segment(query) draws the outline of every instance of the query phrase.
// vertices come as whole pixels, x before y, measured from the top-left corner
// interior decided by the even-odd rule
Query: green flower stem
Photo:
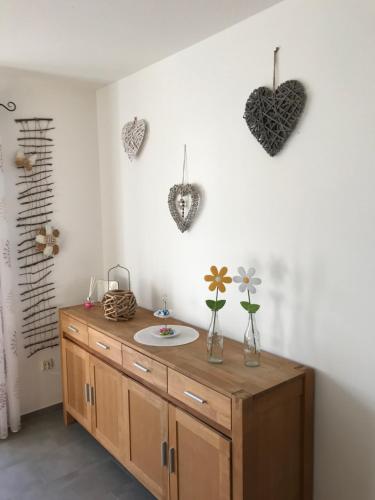
[[[213,329],[213,336],[215,336],[216,317],[217,312],[216,310],[212,311],[214,312]],[[210,350],[210,356],[212,356],[212,352],[214,343],[214,339],[211,343]],[[217,303],[218,297],[218,288],[216,288],[216,296],[215,300]]]
[[[253,322],[252,313],[250,313],[251,322],[252,328],[253,339],[255,350],[256,348],[256,344],[255,337],[254,326]],[[250,293],[249,289],[247,290],[248,296],[249,304],[251,304]]]

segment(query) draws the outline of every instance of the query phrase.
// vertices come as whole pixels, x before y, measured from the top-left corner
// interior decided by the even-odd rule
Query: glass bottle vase
[[[207,338],[207,358],[210,363],[214,363],[219,364],[223,362],[223,335],[220,327],[219,316],[218,311],[212,311],[212,315]]]
[[[248,323],[245,331],[244,338],[244,362],[245,366],[252,367],[256,367],[260,365],[260,334],[256,322],[255,314],[249,313]]]

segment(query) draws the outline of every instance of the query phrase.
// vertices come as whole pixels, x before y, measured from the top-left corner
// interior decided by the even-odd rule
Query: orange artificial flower
[[[223,294],[226,290],[224,283],[228,283],[228,284],[232,282],[232,278],[226,275],[228,271],[228,267],[223,266],[219,272],[216,266],[211,266],[210,270],[211,270],[212,275],[205,275],[204,277],[205,281],[210,282],[209,289],[210,291],[214,291],[217,288]]]

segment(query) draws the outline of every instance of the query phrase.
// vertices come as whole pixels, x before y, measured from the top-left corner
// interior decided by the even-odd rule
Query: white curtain
[[[1,142],[0,138],[0,439],[5,439],[8,435],[9,428],[12,432],[17,432],[20,428],[20,405],[18,387],[17,338],[12,289],[13,282],[12,277],[10,247],[10,243],[8,233],[8,224],[5,199],[5,176],[2,153]]]

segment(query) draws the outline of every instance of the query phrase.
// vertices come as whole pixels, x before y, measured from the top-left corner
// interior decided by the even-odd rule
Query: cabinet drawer
[[[88,329],[89,339],[88,346],[103,356],[107,358],[120,365],[122,360],[121,349],[121,343],[113,339],[108,336],[89,327]]]
[[[168,369],[168,393],[188,406],[199,412],[203,415],[221,425],[227,429],[231,429],[231,399],[169,368]]]
[[[122,348],[122,362],[123,368],[162,390],[167,392],[167,367],[160,363],[140,353],[133,349],[123,345]]]
[[[67,315],[63,314],[61,318],[61,326],[64,333],[69,335],[70,337],[74,338],[87,345],[88,343],[88,329],[86,325]]]

